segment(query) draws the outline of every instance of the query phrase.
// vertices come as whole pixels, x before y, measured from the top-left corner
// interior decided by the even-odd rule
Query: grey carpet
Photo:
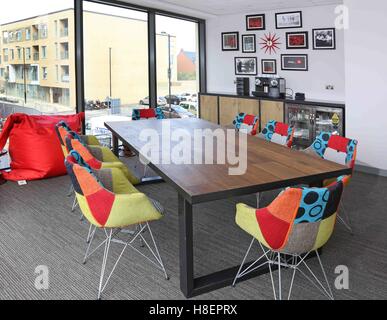
[[[69,186],[68,176],[41,181],[31,182],[23,187],[11,182],[0,187],[0,299],[96,299],[102,252],[97,252],[85,266],[81,263],[85,248],[85,239],[88,229],[87,223],[79,221],[80,212],[70,213],[72,199],[65,196]],[[387,211],[386,207],[387,179],[363,174],[357,174],[345,195],[345,203],[355,229],[355,236],[351,236],[339,223],[331,240],[325,248],[322,258],[332,287],[336,276],[334,272],[336,265],[346,265],[349,269],[350,290],[334,290],[336,299],[387,299]],[[167,212],[164,220],[151,224],[171,280],[166,282],[161,273],[136,253],[130,250],[126,252],[104,294],[103,299],[185,299],[179,288],[178,234],[177,215],[177,193],[166,184],[146,185],[140,189],[164,205]],[[251,239],[234,224],[236,202],[254,203],[254,196],[249,196],[196,206],[194,215],[195,235],[195,275],[202,275],[239,264]],[[266,275],[241,283],[235,288],[230,287],[200,296],[199,299],[273,299],[270,277]],[[292,299],[324,299],[323,295],[298,273]],[[49,290],[39,291],[35,289],[35,268],[40,265],[48,266],[50,273]],[[292,272],[288,270],[283,273],[283,281],[289,284]],[[112,247],[112,257],[118,255],[121,247],[116,245]],[[269,202],[276,194],[265,193],[265,203]],[[313,259],[309,264],[314,270],[318,270],[317,260]],[[112,267],[112,258],[107,267]],[[260,253],[257,247],[256,256]]]

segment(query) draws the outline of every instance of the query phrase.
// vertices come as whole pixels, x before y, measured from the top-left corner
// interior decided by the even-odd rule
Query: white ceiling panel
[[[200,16],[204,17],[224,15],[239,13],[258,13],[257,11],[285,9],[292,8],[300,8],[304,7],[326,5],[343,3],[343,0],[125,0],[125,1],[166,10],[182,13]]]

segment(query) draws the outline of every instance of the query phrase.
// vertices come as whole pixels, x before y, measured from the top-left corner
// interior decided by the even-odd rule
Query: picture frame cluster
[[[286,43],[286,50],[308,50],[312,48],[314,50],[336,50],[336,28],[315,28],[310,31],[301,30],[289,31],[285,33]],[[248,33],[240,35],[239,31],[222,32],[222,51],[240,51],[241,48],[242,53],[253,54],[257,52],[257,35],[254,33]],[[303,15],[302,11],[292,11],[290,12],[280,12],[275,14],[275,28],[278,30],[293,29],[303,29]],[[309,67],[308,54],[292,54],[284,53],[280,55],[281,70],[286,71],[308,71]],[[253,56],[247,57],[234,57],[235,75],[243,75],[254,76],[258,74],[258,58]],[[246,31],[253,32],[266,31],[266,14],[251,14],[246,16]],[[261,73],[268,75],[277,75],[277,59],[261,59]]]

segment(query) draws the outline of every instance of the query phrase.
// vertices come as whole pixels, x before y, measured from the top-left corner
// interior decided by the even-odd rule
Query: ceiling
[[[311,6],[325,5],[342,3],[344,0],[125,0],[126,2],[133,3],[156,8],[204,18],[239,13],[259,13],[254,11],[275,10],[280,9],[299,8]]]

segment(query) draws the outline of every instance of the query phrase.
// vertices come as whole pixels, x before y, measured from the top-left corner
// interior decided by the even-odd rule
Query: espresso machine
[[[286,81],[284,78],[276,77],[256,77],[255,80],[255,91],[252,92],[253,95],[257,97],[285,98],[286,96]]]

